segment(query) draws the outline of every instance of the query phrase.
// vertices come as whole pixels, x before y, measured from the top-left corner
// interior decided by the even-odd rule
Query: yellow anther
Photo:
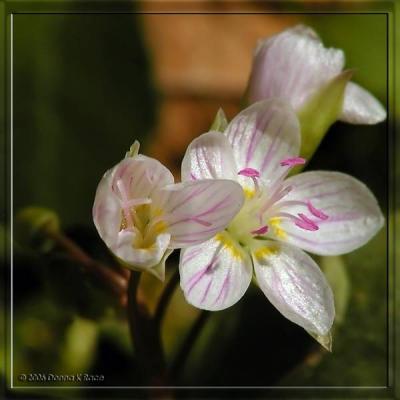
[[[230,237],[227,233],[223,232],[221,232],[216,235],[215,239],[222,244],[224,248],[225,248],[230,252],[233,257],[239,259],[243,259],[242,251],[243,253],[243,251],[238,243]]]
[[[281,227],[281,218],[279,217],[274,217],[269,219],[268,225],[271,226],[274,234],[277,238],[282,239],[286,238],[287,234],[286,233]]]
[[[255,194],[255,191],[256,190],[252,189],[245,187],[244,189],[243,187],[244,196],[245,194],[246,199],[251,199],[253,198]]]
[[[270,245],[268,246],[260,247],[253,253],[255,258],[259,261],[263,261],[265,257],[268,257],[272,255],[277,255],[279,252],[279,247],[276,245]]]
[[[167,229],[167,224],[163,221],[158,221],[157,224],[156,222],[152,228],[152,233],[154,233],[156,235],[160,234],[166,231]]]

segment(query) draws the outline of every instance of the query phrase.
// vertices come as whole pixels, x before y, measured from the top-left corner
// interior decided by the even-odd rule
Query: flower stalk
[[[132,271],[128,287],[128,318],[130,331],[139,365],[143,367],[144,377],[146,384],[157,386],[159,385],[164,386],[166,381],[165,366],[165,362],[160,335],[154,320],[150,315],[146,307],[142,304],[138,303],[137,299],[137,295],[141,274],[140,272]]]
[[[166,310],[168,307],[171,299],[179,282],[179,269],[176,269],[169,280],[162,293],[159,300],[153,319],[157,328],[161,333],[161,326]]]
[[[179,376],[190,354],[190,352],[193,348],[197,340],[211,313],[205,310],[202,310],[195,321],[185,339],[182,346],[172,364],[170,368],[169,373],[170,377],[175,381]]]
[[[124,297],[128,286],[127,275],[117,272],[108,266],[92,258],[80,247],[73,241],[61,232],[57,232],[49,230],[43,232],[57,244],[61,248],[67,253],[70,258],[76,261],[84,267],[86,271],[95,275],[104,284],[110,288],[112,292],[121,297],[121,301]]]

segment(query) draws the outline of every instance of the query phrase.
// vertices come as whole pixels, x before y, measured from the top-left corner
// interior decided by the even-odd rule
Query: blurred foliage
[[[279,383],[283,385],[300,385],[357,386],[385,386],[387,378],[387,280],[386,257],[386,233],[382,230],[368,245],[350,254],[343,257],[352,287],[346,316],[343,324],[336,326],[333,343],[333,352],[321,358],[310,355],[308,359]]]
[[[342,256],[333,256],[329,257],[321,257],[320,262],[320,266],[324,273],[331,287],[334,294],[335,310],[335,324],[342,324],[345,320],[345,316],[347,309],[351,290],[347,268]]]
[[[14,15],[15,45],[14,207],[16,211],[25,206],[34,204],[55,209],[67,228],[65,232],[93,257],[110,264],[114,261],[92,227],[91,209],[96,187],[102,174],[121,159],[134,140],[148,141],[147,134],[156,122],[157,99],[151,78],[151,69],[141,31],[140,19],[134,15],[27,15]],[[178,383],[197,385],[340,385],[363,386],[386,385],[387,339],[386,333],[387,307],[386,233],[383,229],[368,245],[342,258],[344,265],[328,265],[328,279],[344,291],[347,272],[351,291],[340,300],[346,305],[337,305],[342,322],[335,329],[332,355],[321,349],[305,331],[283,318],[254,286],[237,305],[210,317]],[[124,310],[101,285],[56,248],[46,256],[15,242],[14,261],[14,375],[24,372],[60,372],[81,371],[104,374],[108,385],[139,385],[141,381],[141,366],[135,363]],[[347,57],[346,67],[357,68],[354,80],[370,90],[384,102],[386,90],[386,50],[385,17],[380,15],[316,15],[298,17],[316,29],[326,44],[344,49]],[[366,183],[376,195],[383,209],[387,210],[388,199],[386,174],[387,156],[386,123],[375,126],[355,126],[335,123],[307,168],[338,170],[351,174]],[[164,320],[163,339],[170,363],[198,312],[184,301],[182,293],[178,288]],[[142,290],[153,308],[162,286],[154,277],[146,277]],[[168,273],[178,266],[176,253],[169,261]],[[93,392],[68,392],[89,398]],[[6,236],[2,226],[1,235]]]
[[[15,218],[15,226],[14,239],[20,244],[27,247],[32,247],[40,251],[49,251],[53,245],[53,241],[45,234],[48,232],[52,232],[57,233],[60,229],[60,223],[57,214],[50,210],[40,207],[27,207],[20,211]]]
[[[149,65],[140,33],[139,19],[132,14],[116,15],[99,14],[95,15],[73,14],[44,15],[16,14],[14,18],[14,96],[15,102],[14,135],[14,206],[16,210],[25,205],[36,204],[54,209],[66,223],[91,223],[91,209],[96,187],[104,172],[122,159],[134,140],[144,141],[155,117],[155,96],[151,86]]]

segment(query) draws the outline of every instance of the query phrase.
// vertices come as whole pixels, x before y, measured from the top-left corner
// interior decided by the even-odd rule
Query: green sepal
[[[165,278],[165,264],[167,259],[173,251],[173,249],[167,249],[162,258],[159,264],[158,264],[154,267],[148,269],[147,271],[157,278],[163,282],[164,282]]]
[[[219,109],[210,128],[210,131],[213,131],[224,132],[228,125],[228,121],[224,112],[221,107]]]
[[[58,233],[60,230],[60,222],[58,216],[54,211],[41,207],[35,207],[33,206],[22,209],[17,215],[15,219],[15,240],[22,246],[32,247],[42,251],[49,251],[53,245],[53,240],[46,234],[53,233]]]
[[[140,144],[136,139],[133,144],[130,147],[129,151],[125,153],[125,158],[132,157],[134,157],[138,155],[140,147]]]
[[[301,130],[301,145],[300,156],[308,160],[311,158],[331,125],[337,120],[342,110],[345,89],[348,82],[351,78],[353,74],[353,70],[346,70],[336,76],[315,93],[297,113],[299,119]],[[301,167],[297,167],[296,170],[298,173]]]

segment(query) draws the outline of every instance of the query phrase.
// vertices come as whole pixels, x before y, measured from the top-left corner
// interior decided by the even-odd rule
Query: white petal
[[[234,155],[239,172],[246,168],[252,168],[260,172],[261,178],[267,186],[272,184],[282,173],[281,161],[286,158],[298,156],[300,148],[300,126],[296,115],[292,109],[287,103],[275,99],[272,99],[255,103],[238,114],[229,124],[225,133],[232,146]],[[251,180],[243,176],[239,176],[239,181],[244,186],[251,184]]]
[[[340,118],[342,121],[355,124],[375,124],[385,120],[386,118],[386,111],[379,101],[370,93],[355,83],[349,82],[346,87],[343,108]]]
[[[238,170],[234,160],[231,145],[225,136],[219,132],[208,132],[193,140],[187,149],[182,162],[182,172],[181,170],[182,181],[188,181],[200,179],[210,179],[223,178],[236,180]]]
[[[319,171],[311,171],[294,176],[286,180],[285,184],[292,186],[292,190],[283,201],[299,200],[304,201],[310,200],[313,206],[328,216],[327,220],[320,220],[307,212],[307,208],[300,206],[288,206],[285,211],[295,215],[299,213],[304,213],[319,226],[319,230],[313,231],[304,230],[298,227],[291,221],[282,219],[280,225],[284,232],[281,239],[303,249],[319,255],[338,255],[350,252],[362,246],[372,238],[383,226],[384,218],[377,202],[373,194],[363,183],[348,175],[339,172]]]
[[[137,155],[139,156],[125,158],[116,166],[112,183],[112,190],[119,196],[119,190],[117,184],[120,179],[130,199],[151,197],[152,193],[154,189],[168,185],[174,182],[173,176],[169,170],[157,160],[143,155]]]
[[[102,240],[109,246],[116,242],[116,236],[120,230],[121,220],[121,211],[118,199],[111,189],[111,184],[113,177],[113,173],[116,169],[113,169],[106,172],[102,178],[97,188],[92,212],[94,223]]]
[[[344,55],[341,50],[332,48],[325,48],[315,32],[307,27],[299,25],[264,40],[258,45],[254,58],[252,70],[247,91],[248,99],[252,102],[273,97],[278,97],[289,101],[296,110],[301,107],[308,96],[326,82],[341,72],[344,65]]]
[[[140,244],[141,240],[137,236],[141,234],[131,231],[125,230],[120,232],[117,237],[117,241],[110,249],[127,267],[131,267],[133,269],[146,270],[150,268],[155,267],[160,263],[167,250],[170,240],[170,234],[166,233],[162,233],[156,237],[154,243],[148,247],[141,247]]]
[[[185,182],[175,185],[171,185],[160,190],[153,197],[153,204],[160,209],[167,226],[167,230],[171,235],[171,240],[170,247],[175,248],[186,247],[200,243],[212,237],[218,232],[224,229],[241,208],[243,204],[244,200],[243,190],[239,184],[230,180],[199,180],[197,181]]]
[[[137,198],[144,198],[150,196],[153,191],[156,187],[163,186],[173,183],[174,179],[169,170],[156,160],[139,154],[138,156],[126,158],[104,174],[97,188],[93,209],[93,219],[100,236],[109,248],[117,247],[119,242],[118,236],[121,226],[122,219],[121,196],[121,188],[130,200]],[[122,182],[122,186],[118,186],[118,181]]]
[[[327,351],[332,352],[332,344],[333,340],[332,337],[332,333],[330,332],[324,335],[320,335],[313,332],[308,332],[320,345],[324,347]]]
[[[224,309],[229,307],[236,303],[243,296],[251,281],[252,275],[252,267],[250,258],[247,252],[242,249],[238,243],[234,241],[226,231],[220,233],[208,241],[198,245],[190,247],[181,251],[180,263],[179,267],[181,282],[181,287],[188,302],[198,308],[215,311]]]
[[[302,251],[291,246],[280,243],[267,241],[264,247],[253,250],[252,254],[257,281],[261,289],[269,300],[286,318],[302,327],[306,330],[321,335],[326,335],[332,326],[335,312],[332,292],[324,276],[312,258]]]

